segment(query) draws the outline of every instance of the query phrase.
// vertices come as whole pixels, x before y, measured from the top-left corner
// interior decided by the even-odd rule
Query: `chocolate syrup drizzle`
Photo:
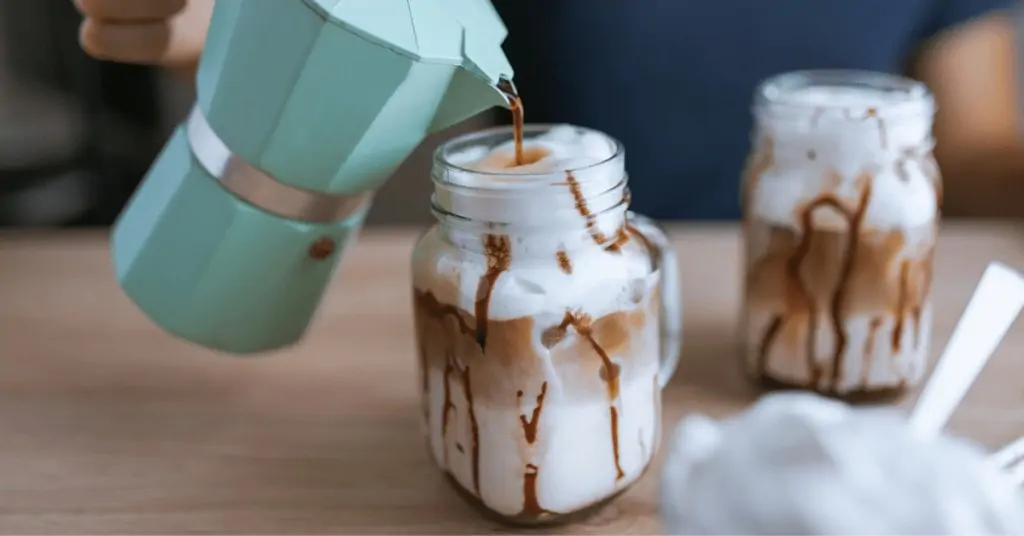
[[[575,208],[585,220],[585,225],[587,231],[598,246],[602,246],[608,241],[608,237],[598,228],[595,216],[591,213],[581,188],[580,184],[571,171],[566,171],[566,183],[575,202]]]
[[[417,293],[416,297],[429,315],[442,320],[447,317],[453,318],[461,334],[474,336],[483,353],[485,349],[489,307],[493,287],[500,275],[507,270],[511,262],[511,243],[508,235],[484,235],[484,247],[487,260],[487,269],[478,284],[475,306],[475,329],[469,325],[456,306],[440,303],[432,293]],[[479,497],[479,430],[474,407],[470,369],[468,365],[460,367],[453,351],[449,349],[444,374],[444,401],[442,417],[442,440],[447,446],[447,434],[451,412],[456,410],[451,393],[451,377],[455,374],[461,381],[467,403],[467,416],[470,426],[471,439],[472,475],[474,491]],[[449,453],[446,446],[444,454],[447,468]]]
[[[445,445],[444,452],[444,457],[445,467],[449,466],[449,455],[447,447],[447,435],[449,424],[449,414],[457,409],[452,400],[451,388],[449,377],[455,373],[456,369],[455,357],[449,349],[446,359],[445,367],[443,375],[444,383],[443,401],[442,412],[442,440]]]
[[[518,516],[535,519],[544,516],[557,515],[556,513],[542,507],[539,502],[537,491],[537,480],[539,472],[539,467],[529,462],[525,467],[524,478],[524,495],[523,508]],[[539,421],[542,412],[548,384],[545,380],[541,385],[541,389],[536,399],[536,405],[529,419],[524,415],[519,415],[525,439],[529,445],[536,443]],[[523,397],[523,391],[517,391],[517,398]]]
[[[487,264],[487,270],[478,283],[475,305],[476,333],[476,339],[482,351],[485,350],[490,302],[493,288],[501,274],[508,270],[511,262],[511,241],[507,235],[493,235],[489,234],[484,236],[484,245]]]
[[[525,415],[520,414],[520,420],[526,441],[531,445],[535,443],[537,436],[539,421],[540,416],[543,408],[544,400],[547,391],[548,381],[542,383],[540,392],[536,399],[536,405],[529,420]],[[524,394],[521,390],[517,392],[517,398],[521,398]]]
[[[863,361],[861,373],[861,386],[867,390],[870,377],[870,370],[872,363],[875,343],[877,332],[883,322],[882,318],[878,317],[874,317],[870,320],[868,335],[865,341],[863,352]]]
[[[847,341],[846,333],[843,325],[844,309],[849,280],[856,260],[860,231],[871,193],[872,176],[861,175],[863,184],[856,209],[850,210],[832,194],[826,194],[812,201],[800,214],[800,241],[787,262],[786,273],[788,283],[799,295],[806,309],[808,318],[807,349],[807,362],[809,373],[809,387],[814,388],[819,384],[823,373],[822,365],[816,358],[816,338],[817,308],[813,297],[804,284],[801,274],[802,266],[810,250],[815,230],[813,223],[814,212],[821,207],[831,207],[844,216],[848,224],[848,238],[847,248],[840,271],[840,276],[831,300],[830,314],[836,339],[830,390],[836,391],[841,380]],[[767,366],[768,353],[774,340],[780,332],[786,318],[779,314],[770,323],[763,336],[758,361],[758,370],[764,373]]]
[[[563,334],[572,326],[579,336],[585,339],[601,360],[602,367],[599,373],[607,388],[609,397],[610,430],[616,474],[616,480],[620,480],[625,476],[620,463],[619,442],[618,410],[616,406],[620,392],[620,366],[612,361],[608,354],[598,343],[593,335],[590,317],[584,314],[567,311],[562,321],[554,330]]]
[[[894,353],[898,353],[901,349],[904,327],[904,311],[907,309],[909,278],[909,261],[905,259],[901,261],[899,270],[897,302],[896,307],[897,314],[891,340],[892,349]]]
[[[571,261],[567,252],[563,250],[561,250],[556,253],[556,257],[560,270],[564,273],[568,275],[572,274],[573,269]]]
[[[840,278],[832,298],[831,311],[833,327],[837,339],[832,374],[832,390],[837,391],[842,378],[846,347],[848,343],[843,321],[843,309],[845,305],[849,282],[855,262],[860,242],[859,238],[864,217],[870,199],[873,177],[865,176],[864,184],[857,208],[852,212],[843,209],[849,223],[849,236],[846,253],[841,270]]]
[[[537,480],[539,473],[539,469],[536,465],[530,464],[526,464],[526,470],[524,474],[524,479],[523,490],[524,494],[523,507],[520,516],[526,518],[535,519],[546,516],[557,515],[558,514],[544,508],[540,505],[537,493]]]
[[[480,495],[479,480],[479,461],[480,457],[479,442],[479,430],[474,407],[470,371],[469,366],[459,367],[454,354],[449,353],[444,373],[444,403],[442,417],[442,440],[445,446],[444,451],[445,466],[448,467],[449,453],[447,446],[447,434],[449,423],[449,414],[458,408],[452,403],[450,377],[455,375],[461,380],[467,403],[467,416],[470,425],[471,441],[471,461],[473,488],[474,493],[478,496]],[[463,452],[462,446],[457,444],[458,451]]]

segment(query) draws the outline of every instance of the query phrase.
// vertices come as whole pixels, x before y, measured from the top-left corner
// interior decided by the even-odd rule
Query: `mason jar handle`
[[[664,388],[675,373],[680,358],[682,339],[682,308],[681,283],[675,251],[666,234],[659,225],[649,218],[630,211],[627,215],[627,223],[641,234],[654,249],[657,260],[657,266],[661,273],[660,286],[660,326],[661,350],[658,380],[660,388]]]

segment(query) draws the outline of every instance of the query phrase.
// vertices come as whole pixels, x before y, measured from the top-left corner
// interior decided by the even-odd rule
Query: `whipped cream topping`
[[[616,144],[603,133],[580,127],[562,124],[553,126],[538,136],[524,138],[524,149],[525,161],[523,165],[515,165],[514,140],[510,140],[493,147],[479,145],[466,148],[448,156],[448,162],[469,170],[500,175],[518,176],[532,174],[548,174],[583,168],[610,159],[616,153]],[[494,176],[464,174],[456,176],[455,181],[467,186],[507,188],[507,184],[491,184]]]
[[[936,189],[938,173],[931,158],[933,105],[931,98],[922,85],[907,91],[887,91],[866,87],[832,86],[810,86],[779,93],[758,107],[758,141],[763,149],[772,151],[773,165],[758,179],[751,197],[751,209],[758,217],[783,226],[798,227],[800,223],[796,208],[827,192],[832,192],[853,209],[857,204],[866,181],[871,189],[864,217],[864,226],[880,229],[899,229],[930,224],[938,212]],[[843,229],[849,224],[833,210],[820,210],[814,216],[819,227]]]
[[[661,484],[661,510],[665,534],[1024,534],[1024,499],[1008,478],[987,463],[983,450],[965,441],[946,436],[931,441],[913,437],[904,417],[894,410],[852,408],[846,404],[805,393],[768,394],[746,412],[718,422],[700,414],[684,419],[670,438]]]
[[[495,146],[482,145],[470,146],[444,156],[449,165],[443,167],[441,180],[436,180],[435,203],[445,211],[473,220],[534,226],[543,224],[576,223],[581,217],[577,205],[577,196],[585,199],[589,213],[597,215],[621,202],[624,192],[625,171],[622,157],[617,158],[618,144],[606,135],[597,131],[569,125],[556,125],[547,130],[524,139],[524,165],[516,165],[512,139]]]
[[[509,236],[510,264],[492,286],[489,316],[493,320],[546,314],[555,325],[567,310],[579,310],[593,317],[639,307],[639,296],[645,296],[656,286],[659,275],[652,270],[649,254],[640,251],[635,240],[627,243],[622,254],[610,254],[594,237],[599,235],[613,241],[623,222],[626,177],[623,157],[616,142],[601,132],[568,125],[558,125],[524,140],[527,165],[515,166],[513,142],[465,147],[444,156],[449,165],[435,168],[435,204],[445,212],[473,220],[469,225],[453,223],[442,232],[433,230],[422,238],[420,249],[429,253],[429,258],[414,260],[414,283],[419,289],[432,292],[437,299],[473,311],[480,280],[488,268],[481,237],[487,233]],[[569,271],[559,263],[565,259]]]

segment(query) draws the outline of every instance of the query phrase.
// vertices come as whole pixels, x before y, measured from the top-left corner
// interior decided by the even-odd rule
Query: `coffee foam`
[[[523,225],[573,223],[581,220],[573,192],[569,186],[569,172],[575,181],[592,214],[598,214],[621,203],[626,175],[622,158],[615,158],[618,144],[600,132],[568,125],[557,125],[540,135],[524,139],[523,149],[528,162],[520,166],[515,165],[514,142],[510,141],[493,147],[473,146],[445,156],[449,164],[436,188],[435,203],[443,210],[472,220]]]
[[[871,196],[865,212],[864,225],[879,229],[897,229],[927,224],[936,217],[938,210],[930,152],[932,147],[931,131],[932,117],[930,100],[910,93],[851,87],[814,86],[788,92],[757,110],[759,122],[758,140],[764,150],[772,152],[774,164],[757,179],[750,196],[751,210],[756,216],[776,224],[799,227],[798,207],[827,192],[834,192],[852,208],[858,201],[863,173],[871,176]],[[832,210],[822,210],[815,214],[816,227],[839,230],[846,227],[846,220]]]
[[[425,235],[419,248],[429,253],[415,262],[414,277],[418,289],[432,292],[439,300],[473,312],[479,281],[488,268],[482,245],[484,232],[508,236],[511,247],[511,266],[494,282],[488,316],[495,320],[546,314],[560,316],[571,309],[595,316],[636,307],[636,297],[655,285],[658,275],[653,272],[649,255],[633,238],[623,246],[621,254],[610,253],[595,243],[595,232],[613,240],[624,218],[625,173],[622,155],[616,158],[617,144],[601,132],[560,124],[541,135],[524,140],[524,152],[539,158],[524,166],[514,166],[514,146],[511,141],[494,147],[474,146],[445,157],[456,169],[447,166],[443,180],[436,181],[435,202],[443,211],[480,222],[501,222],[500,228],[477,223],[467,227],[454,223],[441,234],[436,229]],[[590,215],[590,222],[581,212],[576,198],[567,180],[567,169],[571,172]],[[559,266],[557,255],[568,257],[572,273],[565,273]]]
[[[670,439],[661,484],[661,511],[667,534],[1024,534],[1024,501],[1012,483],[988,464],[981,449],[949,436],[927,441],[913,437],[905,419],[893,410],[858,409],[810,394],[782,393],[765,396],[747,412],[720,422],[701,415],[686,417]]]
[[[891,111],[902,106],[913,107],[920,99],[911,92],[905,91],[885,91],[866,87],[827,85],[814,85],[788,91],[783,94],[773,98],[773,102],[806,106],[823,107],[859,107],[865,109],[872,107]]]
[[[660,276],[658,272],[653,271],[648,254],[639,250],[635,240],[627,243],[620,254],[613,254],[595,246],[585,246],[566,251],[572,266],[572,273],[565,273],[557,263],[558,240],[556,235],[537,238],[535,243],[525,236],[512,237],[511,267],[497,278],[491,292],[489,314],[490,320],[505,320],[528,316],[543,317],[548,323],[556,326],[566,311],[580,311],[594,317],[614,312],[638,308],[640,297],[647,295],[657,286]],[[474,311],[479,283],[487,270],[487,259],[481,254],[472,251],[482,242],[479,233],[449,233],[446,241],[436,228],[424,235],[416,251],[423,253],[414,259],[413,274],[414,286],[421,291],[429,291],[441,302],[454,305],[468,312]]]

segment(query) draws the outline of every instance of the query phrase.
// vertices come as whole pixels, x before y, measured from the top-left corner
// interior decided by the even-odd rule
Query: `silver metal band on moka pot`
[[[356,194],[333,194],[303,189],[286,184],[254,166],[233,152],[215,132],[197,105],[192,110],[186,124],[187,137],[191,151],[200,165],[228,191],[237,197],[262,210],[289,219],[308,222],[325,223],[344,220],[360,212],[371,199],[374,192],[364,192]]]

